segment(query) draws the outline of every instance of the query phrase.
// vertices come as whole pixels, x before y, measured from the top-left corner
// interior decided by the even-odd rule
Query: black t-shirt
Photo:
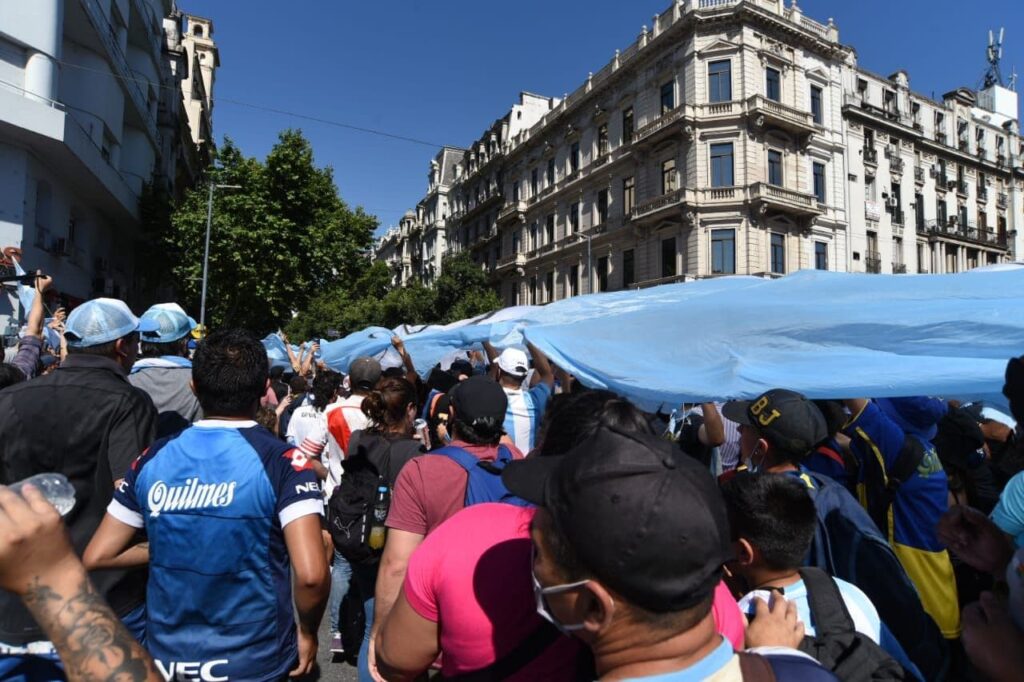
[[[703,415],[692,413],[686,417],[680,430],[677,442],[681,450],[688,455],[699,461],[706,466],[710,466],[712,456],[714,448],[705,445],[699,438],[699,431],[704,422]]]

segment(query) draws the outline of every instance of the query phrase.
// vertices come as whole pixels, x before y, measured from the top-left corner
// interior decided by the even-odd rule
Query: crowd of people
[[[810,399],[781,387],[750,400],[685,404],[648,414],[621,395],[584,386],[535,346],[467,348],[420,375],[400,338],[393,338],[393,361],[359,356],[339,373],[321,363],[316,345],[289,351],[290,366],[271,369],[265,346],[243,329],[203,332],[178,304],[157,304],[137,318],[123,301],[98,298],[46,319],[44,301],[51,279],[39,275],[25,330],[0,371],[0,483],[9,485],[44,472],[64,475],[75,490],[74,506],[63,518],[32,485],[16,494],[0,485],[0,680],[280,680],[313,674],[325,610],[334,660],[357,664],[360,680],[779,680],[1012,680],[1024,667],[1024,452],[1018,445],[1018,423],[1024,416],[1024,359],[1009,361],[1004,390],[1012,415],[935,397]]]

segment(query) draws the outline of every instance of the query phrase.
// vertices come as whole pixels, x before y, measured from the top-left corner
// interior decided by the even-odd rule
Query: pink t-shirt
[[[719,582],[714,594],[712,609],[717,631],[731,643],[736,651],[744,650],[745,630],[745,622],[738,605],[724,582]]]
[[[439,624],[444,676],[451,676],[482,669],[509,653],[545,621],[537,614],[531,579],[531,545],[529,526],[535,510],[499,503],[473,505],[458,512],[427,536],[410,558],[403,591],[412,608],[423,618]],[[562,636],[534,660],[523,667],[510,680],[573,680],[582,643]]]

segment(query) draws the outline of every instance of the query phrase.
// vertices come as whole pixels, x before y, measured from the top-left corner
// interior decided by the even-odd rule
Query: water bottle
[[[368,541],[368,546],[373,550],[379,550],[384,547],[386,531],[385,522],[388,510],[387,505],[387,500],[388,488],[385,486],[379,486],[377,493],[377,498],[373,508],[373,518]]]
[[[57,473],[38,474],[8,486],[8,489],[20,495],[23,486],[29,484],[38,489],[44,496],[57,510],[61,516],[66,515],[75,505],[75,490],[64,474]]]
[[[413,426],[416,436],[421,442],[424,448],[429,451],[431,448],[431,444],[428,424],[426,420],[419,418],[414,421]]]

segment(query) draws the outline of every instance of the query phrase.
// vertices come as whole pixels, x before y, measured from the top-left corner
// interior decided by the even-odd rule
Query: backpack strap
[[[925,448],[918,439],[907,434],[900,452],[893,464],[887,471],[887,487],[894,498],[899,486],[908,480],[916,471],[925,455]]]
[[[450,677],[444,677],[445,682],[496,682],[507,679],[544,653],[551,646],[562,637],[561,633],[551,624],[545,621],[514,648],[511,652],[482,669]]]
[[[430,452],[431,455],[438,455],[447,457],[458,464],[468,473],[478,466],[480,460],[476,457],[464,449],[456,446],[447,446]]]
[[[744,682],[776,682],[776,677],[770,663],[761,655],[741,651],[737,653],[739,660],[739,664],[742,678]]]
[[[816,639],[855,632],[855,626],[836,583],[829,575],[820,569],[812,567],[805,567],[798,570],[805,585],[810,613],[814,624]]]

